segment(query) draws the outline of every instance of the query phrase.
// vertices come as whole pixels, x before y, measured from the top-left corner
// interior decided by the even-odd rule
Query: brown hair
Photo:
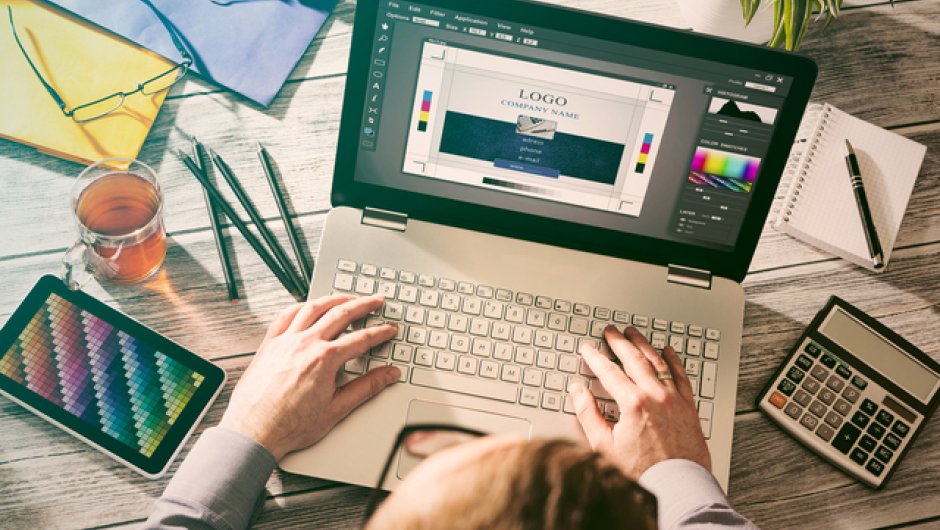
[[[656,500],[613,464],[584,446],[566,440],[540,440],[517,444],[487,452],[469,466],[450,476],[447,484],[440,485],[447,490],[433,510],[424,510],[420,513],[401,513],[395,510],[379,510],[366,527],[373,530],[388,528],[426,529],[547,530],[578,529],[656,529]]]

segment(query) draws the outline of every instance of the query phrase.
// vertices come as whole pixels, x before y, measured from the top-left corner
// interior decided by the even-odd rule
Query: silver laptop
[[[811,60],[784,53],[578,11],[519,1],[428,0],[424,3],[364,0],[358,2],[332,195],[333,209],[327,217],[310,297],[339,292],[386,295],[385,308],[356,325],[397,322],[399,337],[344,365],[341,383],[388,362],[400,366],[402,380],[357,410],[314,447],[290,454],[279,464],[284,470],[358,485],[374,485],[399,430],[408,423],[454,423],[493,433],[513,432],[528,437],[584,438],[565,390],[574,380],[588,384],[608,421],[618,420],[617,405],[580,360],[578,346],[588,342],[604,349],[602,330],[609,324],[637,326],[657,348],[673,345],[693,382],[700,422],[712,455],[715,477],[728,489],[744,307],[743,280],[817,72]],[[410,470],[407,462],[396,462],[386,487],[393,488]]]

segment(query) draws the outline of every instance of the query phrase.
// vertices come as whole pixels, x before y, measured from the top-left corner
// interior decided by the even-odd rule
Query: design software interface
[[[790,77],[717,63],[409,2],[386,1],[380,9],[375,33],[355,178],[360,181],[658,238],[725,250],[732,249],[760,174],[777,116],[792,81]]]

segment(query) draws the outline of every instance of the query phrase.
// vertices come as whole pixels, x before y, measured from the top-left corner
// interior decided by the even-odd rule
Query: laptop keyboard
[[[401,371],[401,382],[566,414],[575,414],[572,400],[567,394],[567,387],[577,381],[590,388],[604,417],[611,422],[619,420],[619,407],[576,352],[582,343],[590,343],[614,359],[602,336],[606,326],[612,324],[622,328],[631,324],[644,334],[657,351],[670,344],[679,355],[690,378],[703,433],[710,438],[716,383],[721,331],[689,323],[673,321],[638,312],[594,306],[507,289],[437,277],[342,259],[338,261],[332,291],[360,295],[382,294],[387,302],[374,314],[354,324],[350,330],[393,322],[399,326],[398,335],[392,340],[345,364],[344,370],[352,378],[380,365],[395,364]]]

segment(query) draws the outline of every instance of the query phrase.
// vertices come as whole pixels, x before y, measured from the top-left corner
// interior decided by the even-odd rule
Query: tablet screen
[[[189,408],[204,409],[221,383],[219,369],[113,310],[108,310],[121,318],[102,313],[101,307],[90,307],[80,299],[93,299],[81,293],[42,292],[37,286],[5,328],[0,345],[0,388],[10,390],[29,405],[116,454],[130,460],[169,459],[175,451],[167,451],[161,444],[178,445],[197,418]],[[199,390],[204,386],[210,387],[208,396]],[[64,297],[77,298],[82,307]],[[11,390],[10,382],[21,388]]]

